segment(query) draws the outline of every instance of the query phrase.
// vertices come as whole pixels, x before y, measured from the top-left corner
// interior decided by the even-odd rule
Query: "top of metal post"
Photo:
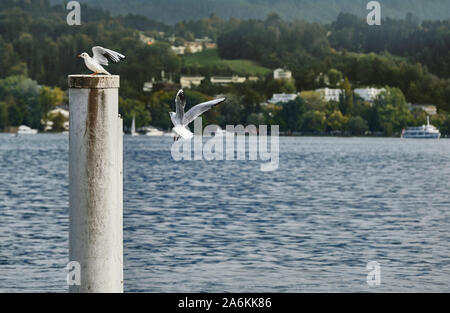
[[[111,89],[120,87],[120,75],[99,75],[95,76],[89,75],[68,75],[68,82],[69,88],[86,89]]]

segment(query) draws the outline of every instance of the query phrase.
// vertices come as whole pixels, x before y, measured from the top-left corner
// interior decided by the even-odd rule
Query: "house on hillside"
[[[298,94],[294,93],[292,94],[280,93],[277,93],[273,94],[272,98],[268,100],[268,103],[273,104],[280,103],[284,103],[295,100],[298,96]]]
[[[213,84],[222,84],[220,85],[229,84],[243,83],[248,79],[245,77],[241,77],[237,76],[225,77],[213,76],[210,78],[210,82]]]
[[[435,105],[427,104],[416,104],[408,103],[408,106],[411,111],[414,109],[419,109],[424,111],[428,114],[426,115],[432,116],[437,114],[437,108]]]
[[[201,83],[205,78],[204,76],[181,76],[180,78],[180,82],[181,88],[190,88],[193,86],[199,86]]]
[[[274,70],[273,75],[274,79],[291,79],[292,77],[292,72],[286,69],[280,68]]]
[[[204,43],[210,43],[214,41],[210,38],[206,36],[202,38],[197,38],[196,37],[195,42]]]
[[[321,94],[324,100],[328,102],[330,101],[334,101],[338,102],[340,99],[340,95],[342,94],[342,90],[340,89],[333,89],[327,88],[324,88],[320,89],[316,89],[315,91]]]
[[[203,51],[203,44],[200,42],[186,42],[184,46],[185,48],[185,53],[198,53]]]
[[[145,92],[149,92],[153,91],[154,87],[157,85],[162,86],[165,88],[177,88],[177,84],[175,84],[172,78],[172,74],[170,74],[170,72],[168,77],[166,77],[166,74],[164,70],[161,70],[161,74],[159,79],[159,77],[156,78],[152,76],[151,81],[144,82],[143,87],[143,91]]]
[[[186,47],[184,46],[171,46],[171,49],[175,54],[180,55],[184,55],[186,51]]]
[[[373,102],[379,94],[387,90],[383,88],[379,89],[375,88],[356,88],[358,89],[354,89],[354,93],[361,97],[363,99],[368,102]]]
[[[153,89],[153,84],[155,81],[153,78],[152,81],[148,82],[144,82],[143,89],[144,92],[151,92]]]
[[[217,48],[217,44],[213,42],[214,41],[210,38],[206,36],[202,38],[196,38],[195,41],[197,43],[199,43],[203,45],[204,49],[213,49]]]

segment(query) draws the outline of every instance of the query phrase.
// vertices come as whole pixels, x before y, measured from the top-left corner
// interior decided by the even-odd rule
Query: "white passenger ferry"
[[[429,121],[429,117],[427,117],[427,125],[423,125],[419,127],[409,127],[405,130],[404,128],[402,132],[401,138],[413,138],[434,139],[439,139],[441,135],[439,131],[435,126],[431,125]]]

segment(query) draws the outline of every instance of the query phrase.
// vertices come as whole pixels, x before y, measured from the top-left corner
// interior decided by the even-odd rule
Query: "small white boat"
[[[419,127],[408,127],[405,131],[405,129],[402,131],[401,138],[405,138],[426,139],[439,139],[441,135],[439,130],[434,126],[430,124],[429,117],[427,117],[427,125],[423,125]]]
[[[136,136],[140,135],[136,132],[135,121],[135,117],[133,116],[132,124],[131,129],[131,136]]]
[[[211,138],[213,136],[234,136],[234,133],[228,132],[225,130],[218,126],[217,126],[213,132],[211,133]],[[207,135],[203,134],[204,137],[210,137],[209,135]]]
[[[141,128],[141,129],[147,137],[148,136],[164,136],[164,132],[154,127],[150,126],[148,126]]]
[[[219,127],[215,133],[215,136],[233,136],[234,138],[235,134],[233,133],[232,133],[220,128]]]
[[[31,128],[25,125],[20,125],[17,132],[18,135],[33,135],[38,133],[38,130],[34,129]]]

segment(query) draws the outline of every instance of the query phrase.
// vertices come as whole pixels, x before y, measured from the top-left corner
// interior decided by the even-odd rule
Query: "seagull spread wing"
[[[176,109],[176,119],[180,122],[178,123],[182,123],[184,115],[184,108],[186,104],[186,98],[184,93],[182,89],[178,91],[178,92],[175,99]]]
[[[117,63],[126,58],[125,56],[117,52],[98,46],[92,48],[93,54],[93,59],[95,59],[99,64],[108,66],[108,61],[110,61],[114,63]]]
[[[220,104],[226,100],[225,98],[221,98],[217,99],[202,103],[197,105],[193,107],[187,112],[185,114],[183,118],[183,125],[187,125],[192,122],[196,118],[216,105]]]

